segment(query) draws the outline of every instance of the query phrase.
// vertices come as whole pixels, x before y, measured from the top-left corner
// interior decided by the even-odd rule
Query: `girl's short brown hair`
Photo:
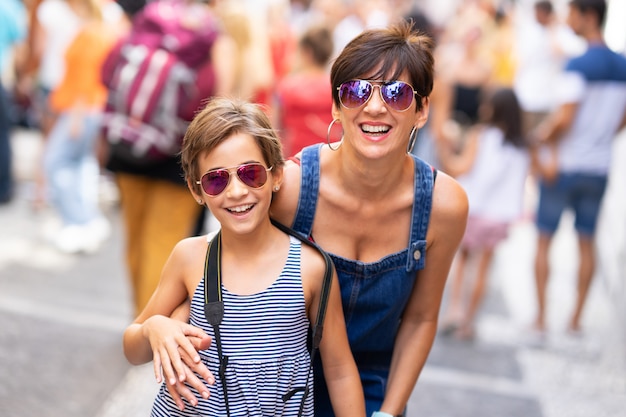
[[[196,183],[200,176],[198,160],[200,156],[210,152],[216,147],[234,134],[243,133],[250,134],[255,140],[263,155],[264,161],[268,166],[279,167],[284,165],[281,143],[267,115],[259,105],[236,99],[218,98],[213,98],[207,104],[194,118],[188,127],[183,140],[181,155],[181,162],[185,177],[193,186],[196,193],[201,194],[201,188]]]

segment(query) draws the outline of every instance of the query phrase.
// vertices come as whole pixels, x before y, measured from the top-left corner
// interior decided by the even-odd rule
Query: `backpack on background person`
[[[200,107],[214,93],[215,77],[210,57],[210,50],[219,33],[216,19],[207,5],[199,1],[173,0],[161,0],[146,4],[133,18],[130,33],[114,47],[103,66],[102,78],[109,91],[104,118],[104,135],[109,145],[109,151],[119,158],[140,165],[148,165],[176,154],[180,149],[183,136],[189,122]]]

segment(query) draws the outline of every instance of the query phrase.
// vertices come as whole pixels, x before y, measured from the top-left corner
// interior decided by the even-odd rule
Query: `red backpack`
[[[133,18],[131,32],[113,48],[103,66],[102,78],[109,91],[104,117],[104,133],[110,145],[110,151],[114,157],[140,165],[145,165],[173,156],[180,151],[183,136],[189,122],[203,104],[214,92],[215,78],[210,58],[210,50],[218,34],[218,26],[214,16],[205,5],[181,0],[163,0],[149,3]]]

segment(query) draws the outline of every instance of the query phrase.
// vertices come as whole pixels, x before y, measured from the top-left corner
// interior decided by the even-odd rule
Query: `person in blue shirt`
[[[26,12],[23,3],[19,0],[3,0],[0,4],[0,74],[4,74],[11,59],[15,46],[24,38],[26,31]],[[12,153],[10,141],[10,134],[12,123],[10,99],[3,83],[2,77],[0,75],[0,204],[7,203],[11,200],[14,190],[12,171]]]
[[[605,42],[602,29],[607,9],[606,0],[570,0],[567,22],[574,32],[586,40],[587,48],[583,55],[570,59],[566,65],[555,92],[560,104],[544,123],[540,124],[532,134],[538,143],[548,144],[556,148],[557,170],[556,178],[541,178],[539,186],[540,191],[536,225],[539,232],[535,262],[537,309],[533,332],[533,343],[540,344],[545,342],[547,334],[546,305],[546,292],[550,274],[549,255],[550,246],[563,212],[570,208],[575,215],[574,226],[578,236],[579,256],[577,294],[566,330],[573,335],[580,335],[582,331],[582,313],[595,270],[596,264],[594,242],[595,230],[609,172],[613,140],[619,131],[626,126],[626,58],[610,49]]]

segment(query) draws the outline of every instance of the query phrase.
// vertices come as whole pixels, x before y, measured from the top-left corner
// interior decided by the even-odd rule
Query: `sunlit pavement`
[[[622,136],[616,144],[615,170],[605,203],[598,239],[601,269],[592,286],[584,318],[585,336],[581,340],[566,336],[564,330],[575,292],[577,249],[570,218],[566,217],[556,237],[551,256],[554,268],[549,287],[549,339],[543,348],[525,345],[525,332],[534,311],[534,288],[532,268],[536,235],[530,219],[515,226],[509,238],[497,252],[491,274],[488,296],[479,320],[476,339],[469,343],[438,337],[409,404],[408,417],[459,417],[489,416],[528,417],[621,417],[626,403],[625,277],[626,271],[626,197],[622,190],[626,189],[626,139]],[[0,208],[0,417],[71,416],[122,417],[148,415],[157,386],[152,375],[152,366],[130,367],[122,356],[121,343],[122,330],[132,320],[129,294],[123,264],[123,246],[118,208],[110,194],[103,196],[105,211],[113,226],[113,235],[104,247],[95,255],[71,256],[58,253],[45,240],[46,231],[55,221],[49,210],[33,211],[31,202],[33,191],[32,180],[41,144],[38,134],[17,131],[13,139],[16,169],[19,185],[16,200]],[[534,198],[534,188],[529,184],[529,206]]]

